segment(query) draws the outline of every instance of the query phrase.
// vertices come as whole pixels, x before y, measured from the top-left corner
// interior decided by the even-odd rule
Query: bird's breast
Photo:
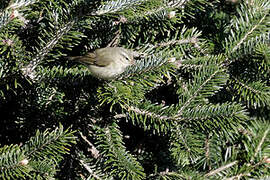
[[[88,66],[90,71],[91,71],[93,75],[99,78],[109,80],[114,78],[122,73],[123,73],[127,66],[131,65],[129,64],[120,64],[120,65],[117,63],[112,63],[107,66],[102,67],[94,65],[90,65]]]

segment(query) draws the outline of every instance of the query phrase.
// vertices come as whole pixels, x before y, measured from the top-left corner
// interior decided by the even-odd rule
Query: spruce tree
[[[193,179],[266,179],[270,177],[270,17],[270,0],[102,0],[0,0],[0,7],[0,179],[123,179],[127,180],[160,179],[164,180]],[[109,81],[94,77],[86,66],[71,60],[67,57],[83,55],[96,49],[106,47],[123,47],[131,50],[137,54],[135,63],[114,79]]]

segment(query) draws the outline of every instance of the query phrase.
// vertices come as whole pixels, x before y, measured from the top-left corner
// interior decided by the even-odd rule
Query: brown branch
[[[209,139],[209,135],[205,140],[205,152],[206,160],[209,162],[210,162],[210,146]],[[210,163],[209,164],[209,170],[211,170],[211,166]]]
[[[86,164],[83,160],[79,160],[79,161],[84,167],[91,175],[92,176],[96,179],[101,180],[103,179],[101,178],[97,175],[96,175],[89,165]]]
[[[171,45],[179,44],[177,45],[181,44],[185,44],[192,43],[194,38],[193,37],[188,39],[175,40],[167,41],[169,42],[160,43],[154,46],[154,48],[163,47]]]
[[[138,114],[144,115],[155,118],[163,120],[167,120],[172,118],[168,116],[163,115],[165,116],[163,116],[158,114],[155,114],[155,113],[144,110],[142,110],[136,107],[132,106],[126,106],[126,107],[128,111],[132,111]]]
[[[96,159],[100,156],[99,152],[91,142],[80,132],[80,135],[85,142],[90,146],[90,151],[92,156]]]
[[[261,149],[261,147],[267,136],[270,130],[270,128],[268,128],[264,133],[262,138],[255,151],[255,153],[251,160],[252,162],[254,159],[257,155]]]
[[[226,165],[214,170],[209,172],[210,173],[205,174],[205,177],[213,176],[214,175],[231,167],[237,164],[238,162],[239,161],[234,161],[228,164],[226,164]]]

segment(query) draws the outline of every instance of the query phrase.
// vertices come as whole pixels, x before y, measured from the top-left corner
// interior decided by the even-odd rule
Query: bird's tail
[[[80,58],[81,60],[82,56],[73,56],[71,57],[67,57],[68,60],[75,61],[79,61]]]
[[[68,60],[75,61],[79,62],[85,65],[93,65],[94,63],[94,59],[90,57],[86,56],[70,56],[72,57],[67,57]]]

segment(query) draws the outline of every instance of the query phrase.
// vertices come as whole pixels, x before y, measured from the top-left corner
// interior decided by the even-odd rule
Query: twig
[[[185,44],[192,43],[195,37],[193,37],[189,39],[174,40],[172,40],[167,42],[161,43],[160,43],[154,46],[153,48],[161,47],[165,47],[166,46],[178,44],[178,45],[181,44]]]
[[[239,161],[234,161],[226,165],[214,170],[209,172],[210,173],[205,174],[205,177],[208,177],[216,174],[229,168],[237,164],[238,162]]]
[[[113,47],[117,46],[118,43],[119,45],[120,33],[121,33],[120,30],[120,28],[116,33],[115,31],[115,36],[112,40],[107,46],[108,47]]]
[[[117,114],[113,116],[115,117],[113,118],[117,119],[124,118],[128,116],[125,114]]]
[[[238,175],[227,178],[225,179],[228,180],[237,180],[235,179],[239,180],[242,178],[240,177],[251,175],[248,173],[244,173],[246,174],[240,173],[242,174],[238,174]]]
[[[253,33],[253,31],[255,31],[258,26],[264,21],[267,16],[267,14],[265,14],[261,19],[258,24],[255,25],[250,31],[245,34],[245,35],[236,46],[232,49],[232,53],[236,51],[238,48],[239,50],[239,48],[244,42],[248,37],[249,35]]]
[[[206,160],[209,161],[210,157],[209,159],[210,153],[210,149],[209,136],[208,136],[205,141],[205,152]],[[209,170],[211,170],[211,166],[209,163]]]
[[[90,151],[93,157],[97,159],[100,155],[99,152],[89,140],[80,132],[80,135],[85,142],[90,146]]]
[[[161,120],[166,120],[171,119],[171,117],[165,116],[164,114],[164,116],[157,114],[155,114],[155,113],[144,110],[142,110],[136,107],[131,106],[129,107],[126,106],[126,107],[128,110],[129,112],[130,110],[133,111],[138,114],[145,115],[150,117],[157,118]]]
[[[174,116],[174,118],[179,119],[177,118],[181,117],[182,113],[185,108],[189,106],[193,99],[194,101],[195,97],[197,97],[201,89],[211,80],[221,71],[219,69],[217,70],[207,79],[202,84],[193,94],[183,105],[178,112],[177,115]]]
[[[90,168],[91,167],[87,165],[83,160],[79,160],[79,161],[90,174],[95,178],[99,180],[102,180],[99,176],[94,173],[94,171]]]
[[[255,153],[251,160],[252,162],[254,159],[257,155],[261,149],[261,147],[266,138],[267,135],[270,129],[269,127],[264,133],[263,137],[262,138],[255,151]]]

